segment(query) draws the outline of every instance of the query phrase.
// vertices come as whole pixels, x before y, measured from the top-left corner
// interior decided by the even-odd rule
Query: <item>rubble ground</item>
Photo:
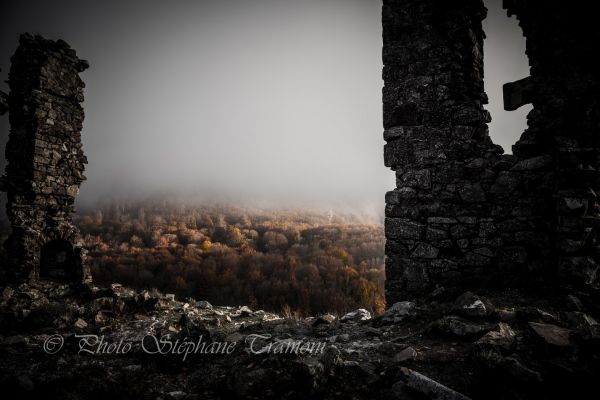
[[[517,291],[487,292],[485,297],[468,291],[457,297],[439,288],[427,299],[399,302],[390,306],[384,314],[374,317],[363,308],[339,317],[328,314],[301,319],[285,318],[273,313],[241,307],[219,307],[202,300],[182,299],[153,290],[137,291],[114,283],[110,288],[75,287],[48,281],[4,287],[0,301],[0,384],[4,392],[31,398],[58,399],[101,399],[105,398],[192,399],[242,398],[251,399],[521,399],[584,398],[594,386],[599,371],[600,327],[594,318],[598,315],[597,303],[580,294],[557,294],[552,301],[536,300]]]

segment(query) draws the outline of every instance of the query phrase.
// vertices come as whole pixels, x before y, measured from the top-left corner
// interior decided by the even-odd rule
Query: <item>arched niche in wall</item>
[[[62,239],[56,239],[48,242],[42,246],[40,254],[40,269],[39,274],[41,278],[51,279],[65,281],[75,281],[81,278],[81,260],[74,246],[66,240]]]

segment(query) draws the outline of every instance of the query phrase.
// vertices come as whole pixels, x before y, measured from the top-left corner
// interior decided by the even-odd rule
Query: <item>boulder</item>
[[[587,314],[581,312],[573,311],[561,313],[561,320],[565,321],[568,326],[572,329],[585,334],[598,334],[600,331],[600,324],[592,317]]]
[[[468,397],[426,376],[407,368],[401,368],[402,381],[406,384],[406,386],[420,393],[425,396],[425,398],[433,400],[469,400]]]
[[[516,334],[512,328],[508,324],[500,322],[495,329],[488,332],[476,342],[476,345],[482,346],[486,346],[497,347],[507,350],[511,348],[514,343],[516,338]]]
[[[516,380],[526,383],[538,383],[542,381],[542,377],[540,373],[528,367],[521,362],[518,358],[514,356],[510,356],[503,359],[501,365],[502,370],[511,376]]]
[[[74,324],[74,327],[78,329],[84,329],[88,326],[87,322],[80,318],[78,318]]]
[[[2,339],[0,339],[0,345],[5,346],[24,346],[28,345],[29,341],[29,338],[22,335],[14,335],[12,336],[8,336]]]
[[[101,297],[93,300],[89,303],[88,307],[91,312],[97,312],[103,310],[107,310],[112,311],[113,309],[114,303],[114,299],[111,297]]]
[[[185,399],[188,395],[186,392],[182,391],[173,391],[168,393],[170,399],[179,400]]]
[[[329,325],[335,321],[335,316],[331,314],[327,313],[317,317],[312,321],[312,326],[327,325]]]
[[[566,296],[565,300],[565,304],[570,311],[578,311],[582,312],[586,310],[583,304],[579,298],[571,294]]]
[[[532,322],[528,322],[530,327],[535,336],[542,340],[546,344],[551,346],[564,347],[570,347],[572,344],[570,337],[571,333],[570,329],[563,328],[556,325]]]
[[[495,308],[491,302],[485,298],[478,296],[471,292],[466,292],[458,297],[451,310],[460,315],[467,317],[487,317],[495,313]]]
[[[448,316],[434,322],[431,327],[432,330],[445,335],[462,339],[477,339],[494,328],[494,324],[479,323],[475,323],[452,316]]]
[[[403,301],[395,303],[384,312],[381,317],[381,321],[385,323],[396,323],[415,316],[416,314],[415,303],[410,301]]]
[[[205,309],[212,310],[213,308],[213,306],[208,301],[202,300],[201,301],[197,301],[194,306],[200,309]]]
[[[529,321],[538,322],[542,322],[554,324],[558,322],[558,318],[554,315],[535,307],[530,306],[517,309],[515,313],[517,320],[524,322],[531,322]]]
[[[334,345],[328,345],[320,356],[320,362],[322,363],[326,370],[330,370],[337,365],[340,365],[343,361],[340,350]]]
[[[394,356],[394,361],[400,363],[405,361],[417,359],[418,353],[414,348],[409,346],[410,347],[408,347],[404,349]]]
[[[253,314],[252,310],[248,307],[247,306],[243,306],[239,308],[238,313],[239,311],[239,316],[244,317],[248,317],[252,315],[254,315]]]
[[[345,322],[355,322],[369,320],[371,319],[371,314],[370,312],[366,310],[361,308],[353,311],[346,314],[340,318],[340,321]]]
[[[165,294],[165,299],[169,301],[175,301],[175,294],[169,293],[170,294]]]

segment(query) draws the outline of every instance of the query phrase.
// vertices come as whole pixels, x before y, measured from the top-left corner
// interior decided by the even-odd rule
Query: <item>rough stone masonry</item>
[[[396,172],[397,187],[386,194],[386,300],[389,305],[403,299],[429,294],[442,287],[463,290],[485,286],[525,286],[532,289],[548,290],[567,285],[584,290],[598,289],[598,220],[600,113],[598,62],[593,57],[600,38],[600,27],[591,19],[592,11],[566,5],[561,1],[512,0],[503,2],[510,15],[516,15],[523,30],[531,69],[531,77],[505,87],[505,108],[513,109],[529,101],[534,107],[528,116],[528,128],[513,147],[514,155],[504,155],[502,149],[490,140],[487,125],[491,117],[484,108],[487,101],[483,83],[483,33],[481,21],[487,16],[482,0],[383,0],[383,97],[385,164]]]
[[[7,161],[6,174],[0,182],[2,190],[8,192],[7,212],[12,228],[12,233],[5,243],[8,255],[8,265],[4,268],[9,279],[19,281],[30,279],[46,278],[72,282],[83,282],[91,280],[89,269],[85,262],[85,254],[78,232],[71,219],[71,215],[74,211],[74,201],[84,177],[83,172],[87,160],[82,150],[81,132],[84,113],[82,108],[84,83],[78,75],[88,67],[87,62],[77,58],[76,53],[63,41],[52,41],[25,33],[20,38],[20,44],[13,57],[9,78],[10,91],[7,101],[11,128],[6,150]]]

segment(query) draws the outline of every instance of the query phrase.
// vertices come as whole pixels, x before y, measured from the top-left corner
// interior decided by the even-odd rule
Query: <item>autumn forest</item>
[[[81,233],[87,249],[95,283],[102,285],[117,282],[138,288],[155,288],[182,298],[192,297],[220,305],[248,305],[252,308],[303,315],[331,312],[337,314],[361,307],[380,314],[384,307],[384,271],[383,267],[384,239],[382,226],[351,214],[338,215],[331,212],[247,209],[234,206],[191,205],[161,201],[114,202],[95,209],[83,210],[73,218]],[[8,224],[0,225],[4,237],[8,232]]]

